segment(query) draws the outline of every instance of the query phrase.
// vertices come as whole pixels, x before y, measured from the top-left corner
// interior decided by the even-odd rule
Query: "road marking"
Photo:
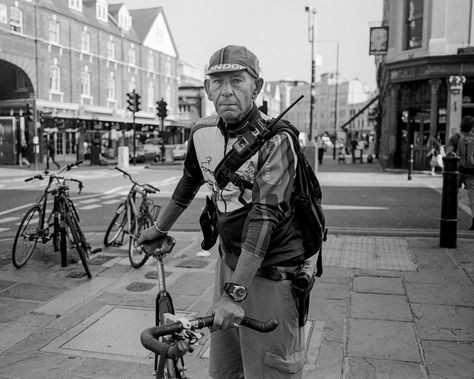
[[[0,232],[2,232],[10,230],[10,228],[0,228]]]
[[[365,206],[360,206],[340,205],[323,205],[323,209],[328,210],[388,210],[391,208],[387,207]]]
[[[80,210],[88,210],[101,207],[103,205],[97,204],[92,204],[90,205],[78,208]]]
[[[31,204],[27,204],[17,207],[7,210],[0,212],[0,216],[4,215],[5,214],[11,213],[16,211],[19,210],[30,207],[34,205],[33,203],[29,203]]]
[[[120,202],[122,202],[122,199],[121,198],[118,198],[110,200],[106,201],[103,201],[102,204],[112,204]]]
[[[4,223],[12,221],[19,219],[19,217],[7,217],[3,219],[0,219],[0,223]]]
[[[97,198],[93,198],[91,199],[77,201],[80,203],[83,204],[88,204],[93,203],[99,201],[99,199]]]

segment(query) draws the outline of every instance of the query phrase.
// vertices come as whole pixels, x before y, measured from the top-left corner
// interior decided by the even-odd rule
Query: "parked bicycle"
[[[25,182],[48,179],[48,183],[42,195],[31,208],[27,210],[19,225],[12,248],[12,263],[18,269],[24,266],[30,258],[39,242],[45,244],[52,239],[54,251],[60,251],[62,266],[66,265],[68,248],[76,250],[80,258],[87,276],[91,278],[91,274],[88,263],[90,255],[99,252],[100,248],[92,251],[79,225],[80,219],[76,209],[69,195],[69,189],[68,182],[75,182],[78,186],[78,194],[82,191],[83,183],[77,179],[60,176],[61,173],[69,171],[83,162],[79,161],[65,166],[55,173],[51,173],[47,170],[35,176],[25,179]],[[53,198],[53,206],[48,213],[47,204],[51,194]]]
[[[147,195],[159,192],[158,188],[150,184],[142,184],[135,181],[129,173],[117,167],[114,168],[124,174],[133,184],[126,198],[118,207],[106,232],[104,239],[104,245],[107,247],[112,245],[121,247],[127,234],[129,237],[129,246],[128,253],[131,264],[134,268],[138,268],[144,265],[148,258],[139,248],[138,250],[135,242],[140,232],[153,224],[157,217],[161,208],[160,206],[154,204],[153,200],[149,199]]]
[[[155,354],[154,370],[156,379],[187,379],[184,355],[188,352],[194,351],[192,345],[204,336],[196,330],[212,326],[214,315],[190,319],[175,316],[174,308],[171,294],[167,291],[165,277],[163,258],[172,251],[176,241],[171,236],[164,236],[162,240],[153,242],[161,246],[153,251],[152,255],[156,260],[157,268],[158,292],[155,303],[155,320],[156,326],[144,330],[141,335],[141,342],[144,347]],[[278,321],[274,319],[264,322],[255,320],[245,316],[240,324],[260,332],[270,332],[278,326]],[[152,246],[145,246],[138,248],[149,250]]]

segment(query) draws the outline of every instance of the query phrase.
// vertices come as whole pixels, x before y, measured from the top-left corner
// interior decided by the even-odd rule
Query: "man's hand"
[[[233,301],[227,294],[223,294],[219,301],[215,304],[213,310],[214,318],[214,322],[212,327],[210,328],[211,332],[221,329],[227,329],[232,328],[238,326],[243,318],[245,313],[241,306]]]
[[[170,253],[175,244],[175,240],[171,237],[166,234],[159,231],[153,226],[142,231],[136,241],[136,245],[141,246],[143,250],[147,256],[154,256],[156,249],[163,249],[164,253]]]
[[[165,233],[161,233],[153,226],[150,227],[142,231],[138,237],[136,243],[137,245],[141,245],[145,243],[154,241],[161,238],[162,237],[168,235]]]

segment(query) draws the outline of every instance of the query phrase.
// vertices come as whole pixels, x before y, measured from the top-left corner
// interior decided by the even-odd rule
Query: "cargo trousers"
[[[304,327],[298,327],[298,315],[291,289],[291,280],[281,280],[277,281],[255,276],[248,289],[248,296],[241,304],[247,316],[264,322],[275,317],[279,322],[279,326],[273,331],[269,333],[261,333],[242,326],[230,329],[211,332],[211,339],[209,373],[212,378],[227,379],[243,378],[248,379],[297,379],[302,378],[303,367],[306,362]],[[222,295],[224,283],[230,281],[232,276],[232,270],[219,258],[216,264],[213,304],[217,302]]]

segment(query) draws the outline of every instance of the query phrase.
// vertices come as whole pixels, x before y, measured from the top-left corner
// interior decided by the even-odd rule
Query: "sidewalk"
[[[305,378],[471,378],[474,371],[474,254],[471,240],[458,240],[458,249],[443,249],[438,247],[438,241],[431,238],[412,238],[330,235],[324,251],[325,273],[312,292],[310,313],[306,328],[309,363],[305,367]],[[20,271],[3,260],[0,272],[0,378],[151,378],[153,359],[141,346],[139,340],[140,332],[154,323],[154,303],[157,290],[155,269],[151,261],[138,271],[129,266],[126,247],[105,249],[95,260],[92,280],[81,277],[83,270],[79,263],[61,269],[56,255],[50,251],[36,251],[31,261]],[[174,254],[166,263],[168,287],[173,296],[177,313],[190,316],[207,314],[210,304],[214,265],[217,255],[215,247],[209,256],[200,256],[200,233],[175,232],[177,243]],[[191,378],[207,378],[209,344],[207,333],[186,360]],[[103,234],[89,232],[88,237],[95,247],[101,243]]]
[[[358,235],[332,230],[324,247],[324,275],[312,291],[310,312],[306,328],[308,363],[305,367],[304,379],[349,378],[353,379],[378,378],[474,378],[474,254],[472,239],[457,238],[457,249],[440,249],[438,238],[391,235]],[[157,291],[156,270],[152,260],[139,270],[131,269],[127,255],[127,247],[105,249],[92,262],[93,279],[87,280],[79,263],[61,269],[58,253],[53,253],[50,245],[39,247],[25,267],[17,271],[11,264],[9,253],[11,245],[0,247],[0,378],[152,378],[153,358],[140,346],[139,337],[142,330],[154,324],[154,306]],[[177,242],[174,253],[166,262],[168,290],[172,293],[177,313],[188,316],[207,315],[211,302],[213,272],[217,254],[215,247],[209,256],[203,255],[200,248],[201,236],[199,232],[173,232]],[[409,182],[405,173],[383,172],[377,164],[348,164],[343,171],[326,157],[317,175],[324,185],[428,186],[440,192],[443,179],[416,172]],[[185,356],[191,379],[208,379],[209,332],[197,343],[194,353]],[[0,167],[0,177],[22,176],[29,170]],[[86,235],[94,247],[102,245],[103,233],[90,229]]]

